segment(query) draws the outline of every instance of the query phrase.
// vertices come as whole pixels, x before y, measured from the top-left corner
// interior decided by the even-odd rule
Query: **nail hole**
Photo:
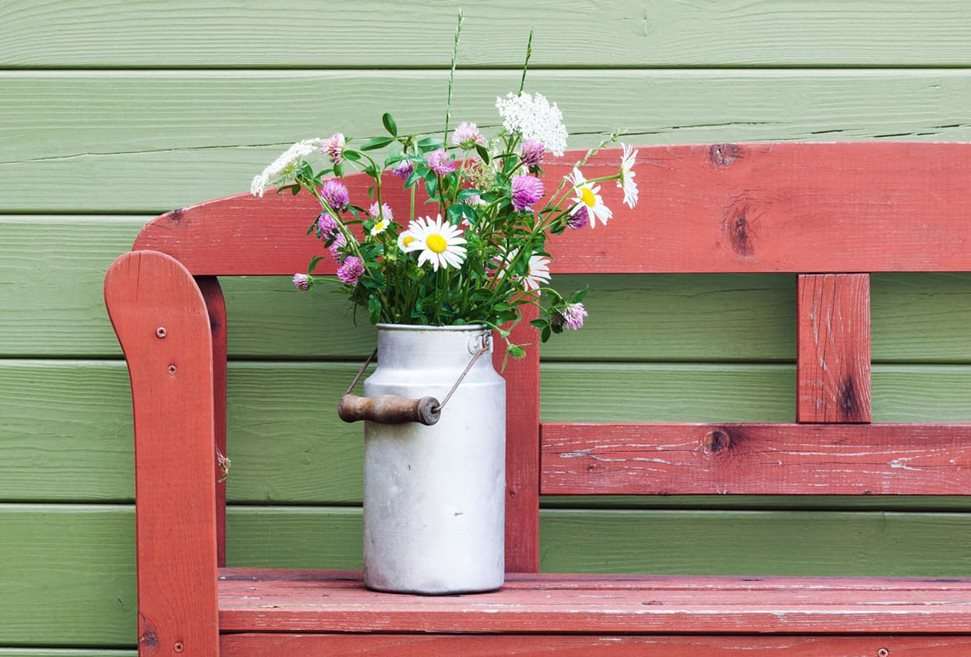
[[[155,333],[158,339],[163,339],[166,337],[167,333],[166,329],[164,326],[160,326],[156,329]]]
[[[890,653],[889,649],[884,648],[880,648],[877,653],[877,657],[889,657]]]
[[[169,374],[172,375],[176,374],[177,368],[175,364],[170,364],[167,369]]]
[[[180,653],[184,651],[184,646],[183,642],[179,641],[175,642],[174,647],[175,652],[176,652]]]

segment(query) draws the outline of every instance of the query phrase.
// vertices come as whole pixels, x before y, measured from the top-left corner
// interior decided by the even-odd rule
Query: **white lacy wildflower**
[[[307,139],[294,144],[278,157],[259,174],[252,179],[250,191],[252,195],[262,197],[268,187],[292,182],[293,177],[300,162],[307,156],[320,148],[324,140],[318,139]]]
[[[563,122],[562,113],[555,103],[551,103],[541,94],[523,93],[519,95],[510,93],[503,97],[497,97],[496,107],[503,121],[503,126],[508,132],[520,132],[525,140],[535,140],[541,142],[545,148],[558,156],[562,156],[566,148],[568,134]]]

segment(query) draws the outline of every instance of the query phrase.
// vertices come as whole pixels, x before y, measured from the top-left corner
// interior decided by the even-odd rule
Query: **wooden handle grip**
[[[410,422],[415,422],[430,426],[436,424],[440,417],[440,403],[433,397],[424,397],[416,400],[395,395],[382,395],[372,398],[348,394],[344,394],[338,406],[338,414],[341,419],[348,423],[363,420],[387,424],[400,424]]]

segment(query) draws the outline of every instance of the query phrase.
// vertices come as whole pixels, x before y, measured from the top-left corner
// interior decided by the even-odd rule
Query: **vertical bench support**
[[[524,359],[508,359],[503,374],[506,380],[507,425],[506,436],[506,527],[505,542],[506,570],[510,572],[537,572],[539,568],[539,513],[540,457],[539,425],[540,421],[540,352],[539,335],[529,322],[537,317],[535,306],[521,306],[521,322],[513,328],[510,338],[513,343],[527,345]],[[498,339],[493,361],[498,369],[506,359],[504,341]]]
[[[227,390],[228,334],[227,311],[223,293],[217,277],[213,276],[201,276],[196,278],[196,282],[205,300],[208,313],[212,344],[213,387],[214,391],[214,421],[216,460],[216,511],[218,566],[226,566],[226,501],[229,464],[227,437]]]
[[[871,419],[871,358],[869,274],[805,274],[798,277],[798,328],[797,421],[803,423],[869,423]]]
[[[173,257],[152,251],[134,251],[117,258],[105,278],[105,299],[109,315],[127,360],[132,392],[135,440],[138,615],[138,641],[140,657],[213,657],[218,655],[217,573],[213,357],[213,344],[205,300],[191,274]]]

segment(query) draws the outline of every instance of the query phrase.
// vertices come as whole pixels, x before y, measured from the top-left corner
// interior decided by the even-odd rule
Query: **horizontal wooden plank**
[[[112,649],[54,648],[0,648],[0,657],[137,657],[137,650]]]
[[[965,192],[971,144],[890,142],[886,143],[734,144],[641,147],[639,156],[652,167],[644,173],[651,190],[634,208],[624,207],[620,187],[607,185],[601,192],[606,204],[615,208],[609,229],[599,232],[594,243],[585,231],[567,231],[549,241],[553,272],[576,274],[957,271],[971,271],[971,258],[964,247],[971,239],[965,216],[969,208]],[[301,270],[322,249],[316,237],[294,229],[295,217],[311,224],[321,207],[311,195],[270,194],[260,198],[244,193],[174,210],[150,222],[139,234],[134,249],[163,252],[179,260],[194,275],[285,276]],[[621,148],[607,148],[588,158],[583,172],[591,179],[607,179],[617,173]],[[544,164],[544,176],[550,189],[566,176],[586,151],[574,150]],[[387,172],[382,186],[384,199],[399,216],[407,216],[410,196],[399,180]],[[360,173],[344,178],[352,198],[366,204],[373,179]],[[319,266],[320,273],[334,274],[337,262],[327,257]],[[805,175],[806,162],[813,162],[812,175]]]
[[[0,211],[163,211],[247,190],[252,177],[293,141],[338,129],[355,137],[381,132],[379,112],[372,107],[375,90],[394,101],[386,108],[394,113],[402,132],[439,130],[445,93],[447,71],[260,71],[238,72],[182,71],[12,72],[0,74],[0,139],[5,145],[0,167]],[[658,71],[604,70],[596,71],[535,71],[527,87],[559,102],[572,135],[571,147],[595,145],[604,133],[623,127],[630,141],[643,144],[722,143],[727,141],[905,139],[952,141],[971,138],[971,126],[963,118],[971,96],[971,73],[966,70],[815,70],[811,71],[739,70]],[[467,71],[458,76],[453,117],[495,125],[494,97],[515,88],[519,75],[514,71]],[[58,194],[48,193],[50,180],[58,180]],[[327,114],[322,124],[320,101],[326,98]],[[266,120],[279,114],[286,107],[286,121]]]
[[[565,291],[590,286],[585,302],[590,313],[583,331],[562,335],[542,346],[546,360],[789,361],[795,360],[795,278],[788,275],[624,275],[618,276],[557,276],[555,285]],[[0,287],[0,356],[97,357],[120,356],[117,341],[106,320],[102,295],[103,274],[115,256],[128,249],[146,217],[0,216],[0,279],[9,283]],[[287,278],[226,278],[222,281],[231,311],[230,352],[236,357],[329,359],[354,356],[363,359],[373,349],[374,331],[362,317],[356,326],[344,298],[319,288],[308,295],[296,293]],[[971,322],[971,274],[936,273],[872,275],[873,352],[875,361],[971,362],[971,342],[967,338],[967,327]]]
[[[539,634],[574,633],[671,633],[694,634],[737,633],[942,633],[967,631],[971,613],[968,582],[959,579],[950,588],[935,580],[925,589],[918,580],[883,581],[877,586],[814,578],[774,585],[757,578],[704,578],[701,588],[692,585],[692,578],[664,580],[626,578],[617,585],[606,581],[547,574],[512,582],[498,591],[470,596],[388,595],[366,590],[359,581],[297,579],[264,571],[253,577],[224,577],[219,582],[220,628],[228,632],[401,632],[466,634],[496,632]]]
[[[0,360],[0,453],[0,500],[31,501],[83,500],[126,501],[132,498],[132,442],[129,385],[123,363],[118,361]],[[341,423],[330,410],[356,369],[356,363],[232,363],[229,373],[229,451],[234,463],[228,486],[231,501],[254,503],[346,503],[360,500],[362,448],[360,426]],[[550,363],[543,366],[543,417],[547,422],[651,422],[792,421],[794,414],[794,370],[789,365],[589,364]],[[970,421],[971,368],[964,366],[917,366],[887,365],[874,368],[875,418],[882,422]]]
[[[226,657],[268,657],[281,654],[299,654],[305,657],[426,657],[430,654],[460,654],[470,657],[530,657],[548,655],[560,657],[712,657],[773,657],[782,653],[792,657],[855,657],[885,654],[892,654],[896,657],[954,657],[971,650],[971,638],[959,636],[715,636],[679,636],[475,635],[373,635],[240,633],[224,635],[221,641],[221,656]]]
[[[542,431],[541,493],[548,495],[635,494],[689,494],[800,495],[810,494],[971,495],[971,425],[721,424],[543,424]]]
[[[638,6],[616,0],[597,5],[595,20],[586,20],[590,7],[576,0],[557,2],[546,0],[526,5],[507,0],[465,7],[466,24],[462,37],[462,63],[477,66],[518,66],[529,27],[536,31],[533,66],[717,66],[964,65],[971,63],[967,7],[958,0],[935,0],[918,4],[892,0],[873,5],[861,0],[838,3],[787,2],[767,9],[736,0],[708,4],[666,3]],[[79,4],[63,0],[38,5],[27,0],[10,0],[0,13],[0,67],[222,67],[447,66],[450,47],[442,37],[452,32],[459,2],[401,4],[386,0],[364,4],[330,2],[326,12],[294,12],[284,0],[227,5],[180,0],[157,6],[100,1]],[[334,40],[320,37],[331,33],[335,24],[355,39]],[[430,35],[425,39],[408,38],[415,34]]]
[[[971,518],[965,513],[599,511],[544,511],[542,516],[543,570],[675,574],[847,575],[961,577],[971,571],[971,557],[959,537],[971,532]],[[89,646],[133,646],[135,639],[133,513],[129,506],[41,505],[0,505],[0,523],[5,533],[0,545],[0,569],[5,595],[0,596],[0,645]],[[231,507],[229,511],[229,563],[234,566],[355,569],[360,567],[360,511],[353,508]]]

